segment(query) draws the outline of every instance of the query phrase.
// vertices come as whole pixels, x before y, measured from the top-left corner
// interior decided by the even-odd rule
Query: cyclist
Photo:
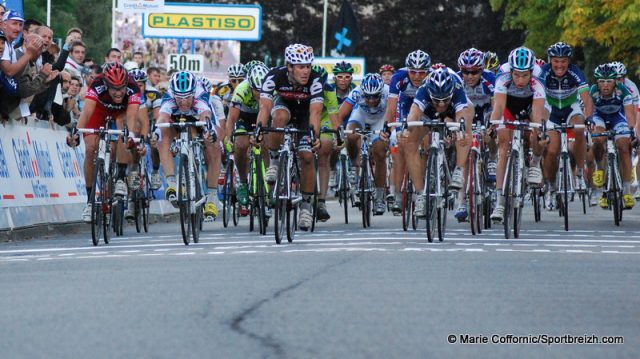
[[[205,218],[217,217],[218,211],[217,181],[220,170],[220,147],[215,141],[214,134],[218,132],[216,120],[212,116],[212,112],[207,100],[208,95],[193,73],[180,71],[173,74],[170,80],[169,89],[162,104],[157,123],[165,123],[172,122],[172,117],[188,117],[195,118],[199,121],[204,121],[208,123],[208,129],[204,136],[205,149],[204,153],[207,166],[207,178],[208,186],[207,201],[204,207],[204,214]],[[173,156],[170,149],[171,142],[178,135],[174,128],[161,128],[160,155],[167,186],[165,196],[175,207],[177,202],[176,183]]]
[[[465,141],[470,138],[472,118],[463,116],[468,115],[469,102],[461,84],[445,66],[437,66],[430,74],[423,86],[419,88],[406,121],[418,121],[424,117],[431,119],[438,119],[449,122],[459,122],[464,118],[465,123],[465,133],[456,143],[458,151],[456,168],[460,171],[466,160],[462,155],[463,150],[461,146],[465,146]],[[416,193],[422,193],[424,185],[424,165],[417,150],[417,146],[423,139],[425,132],[423,127],[417,127],[415,131],[418,135],[415,142],[411,144],[411,148],[407,142],[407,152],[415,148],[415,152],[408,159],[407,164]],[[415,210],[416,216],[424,217],[426,197],[419,194],[416,199]]]
[[[493,72],[484,69],[484,54],[473,47],[462,52],[458,59],[459,74],[463,79],[463,88],[467,97],[475,107],[473,123],[479,126],[485,126],[489,128],[488,124],[486,120],[490,116],[495,82],[495,76]],[[486,143],[489,149],[489,160],[487,164],[488,180],[495,181],[497,150],[497,144],[494,138],[488,137]],[[462,221],[466,219],[467,215],[467,209],[464,191],[460,191],[458,195],[460,204],[455,216],[458,220]]]
[[[247,77],[249,76],[253,68],[258,65],[261,65],[268,68],[262,61],[256,60],[251,60],[244,65],[245,69],[245,73]]]
[[[427,76],[431,62],[430,56],[425,52],[421,50],[415,50],[407,55],[405,62],[405,68],[401,69],[394,73],[389,88],[389,96],[385,116],[385,122],[390,123],[395,122],[397,118],[404,122],[408,114],[417,91]],[[406,170],[405,164],[413,160],[414,165],[420,162],[418,151],[418,143],[422,131],[412,127],[405,136],[398,136],[397,154],[394,159],[394,167],[393,174],[395,175],[391,183],[391,187],[397,191],[401,189],[403,177]],[[400,214],[402,210],[400,206],[400,193],[394,192],[395,199],[391,208],[394,214]]]
[[[122,129],[126,123],[133,135],[138,135],[140,131],[136,131],[136,123],[141,101],[141,95],[140,90],[133,78],[129,76],[122,64],[114,62],[104,64],[102,74],[98,75],[86,92],[84,106],[77,124],[77,128],[85,128],[98,129],[105,126],[105,118],[110,117],[114,118],[117,128]],[[85,148],[84,172],[87,194],[89,199],[94,183],[94,161],[99,140],[98,136],[91,134],[84,134]],[[125,144],[119,142],[117,147],[116,158],[118,165],[114,194],[118,196],[127,197],[127,187],[125,180],[128,158]],[[83,221],[90,222],[92,209],[89,200],[82,214]],[[77,135],[67,138],[67,144],[78,143],[79,139]]]
[[[532,50],[525,47],[518,47],[509,53],[508,62],[500,68],[505,70],[500,73],[496,80],[493,109],[490,117],[490,121],[498,121],[502,119],[513,122],[520,113],[527,113],[530,121],[541,124],[545,113],[545,92],[544,85],[533,75],[535,64],[535,56]],[[504,124],[497,127],[499,149],[498,164],[496,175],[496,190],[499,195],[497,204],[490,217],[495,222],[502,222],[505,209],[505,199],[502,189],[505,171],[513,130]],[[538,141],[538,129],[534,129],[531,133],[529,142],[533,152],[527,177],[528,182],[538,186],[542,181],[542,175],[540,167],[540,160],[543,148]]]
[[[593,104],[588,93],[589,89],[583,73],[571,60],[573,52],[572,48],[564,42],[557,42],[549,47],[547,51],[549,62],[543,66],[540,78],[545,87],[546,99],[551,108],[548,124],[561,124],[566,121],[575,124],[584,124],[584,115],[578,97],[582,100],[586,113],[591,113]],[[548,211],[554,209],[556,173],[558,169],[558,161],[560,149],[560,135],[555,131],[548,131],[549,140],[544,156],[544,174],[547,190],[545,194],[545,205]],[[582,190],[587,189],[584,178],[584,164],[586,152],[586,143],[583,129],[573,129],[575,140],[572,150],[576,163],[576,190]]]
[[[237,199],[241,206],[241,215],[247,215],[248,195],[248,159],[247,155],[250,144],[248,136],[238,136],[234,138],[234,133],[245,133],[254,129],[258,113],[258,102],[260,98],[260,90],[264,78],[269,71],[267,67],[261,64],[258,64],[253,67],[246,80],[239,84],[233,94],[229,111],[226,129],[225,146],[229,147],[230,139],[234,139],[233,144],[233,152],[240,182],[237,187],[236,191]]]
[[[342,61],[337,63],[332,67],[333,79],[334,83],[331,86],[336,95],[339,107],[343,103],[355,86],[352,81],[353,77],[354,69],[351,63]],[[335,188],[337,184],[336,181],[336,168],[339,152],[336,147],[331,156],[329,186]],[[343,121],[341,125],[342,129],[346,127],[348,118]],[[330,90],[329,86],[326,90]]]
[[[368,73],[360,85],[354,89],[341,106],[339,114],[340,122],[345,118],[349,117],[347,129],[352,130],[369,128],[373,131],[382,130],[385,124],[384,118],[389,94],[389,88],[379,74]],[[383,215],[386,209],[385,198],[385,188],[387,167],[386,163],[387,143],[388,137],[383,131],[379,136],[373,139],[371,149],[372,155],[375,165],[374,171],[376,191],[374,199],[374,215]],[[359,173],[359,150],[361,137],[355,133],[348,136],[347,146],[349,157],[356,168],[355,173]],[[352,186],[352,196],[357,199],[357,186]]]
[[[330,170],[331,158],[334,152],[334,138],[333,134],[327,133],[320,133],[320,140],[321,146],[317,153],[318,163],[319,190],[317,216],[318,220],[324,222],[331,218],[326,208],[326,196],[330,183],[330,175],[333,174],[333,186],[335,186],[335,170],[332,174]],[[342,122],[338,118],[339,107],[335,89],[327,80],[328,74],[324,67],[315,64],[312,68],[314,72],[320,73],[321,79],[323,86],[323,97],[324,105],[320,125],[321,129],[325,128],[330,129],[340,128]]]
[[[259,111],[257,120],[258,126],[266,126],[271,113],[273,127],[283,127],[290,123],[300,130],[307,130],[311,127],[315,133],[315,140],[312,144],[310,136],[299,136],[297,149],[301,168],[301,190],[303,199],[300,208],[299,227],[303,230],[308,230],[312,223],[311,202],[315,184],[315,172],[311,150],[319,145],[318,136],[322,111],[324,105],[323,94],[323,87],[320,73],[311,71],[311,67],[314,57],[312,48],[302,44],[291,44],[285,50],[285,66],[272,69],[265,77],[260,92],[260,98]],[[284,137],[280,134],[272,133],[265,137],[268,144],[271,161],[266,177],[267,181],[273,183],[277,174],[277,167],[278,149]]]
[[[386,85],[390,85],[391,81],[391,79],[396,70],[395,70],[394,66],[388,64],[384,64],[386,65],[382,65],[379,69],[378,72],[382,77]]]
[[[228,111],[228,107],[236,87],[245,80],[246,74],[245,67],[240,63],[236,63],[238,64],[233,64],[228,67],[227,76],[228,74],[228,84],[229,90],[223,95],[219,94],[223,101],[223,103]]]
[[[491,51],[486,51],[483,55],[484,68],[489,71],[490,71],[495,74],[497,74],[499,67],[500,69],[500,64],[499,59],[496,53]]]
[[[595,125],[594,133],[601,133],[607,130],[613,130],[617,133],[628,131],[636,126],[634,115],[633,97],[626,86],[616,81],[618,74],[614,66],[610,64],[602,64],[597,67],[594,72],[597,84],[591,86],[590,91],[595,110],[592,120]],[[631,163],[630,134],[616,134],[615,140],[620,162],[620,174],[622,179],[624,209],[632,209],[636,201],[631,194]],[[593,181],[594,190],[592,196],[596,197],[602,193],[601,188],[604,184],[604,163],[604,137],[594,138],[593,148],[596,165]],[[598,202],[601,208],[608,209],[608,201],[606,196],[602,196]],[[595,177],[599,170],[602,174],[599,178]]]

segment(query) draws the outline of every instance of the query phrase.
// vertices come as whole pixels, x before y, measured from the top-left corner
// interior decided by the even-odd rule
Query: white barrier
[[[86,189],[82,169],[84,157],[84,146],[79,147],[74,150],[66,145],[66,131],[40,127],[19,125],[12,121],[1,128],[0,143],[0,207],[4,214],[0,219],[0,229],[10,229],[40,224],[79,221],[86,198]]]

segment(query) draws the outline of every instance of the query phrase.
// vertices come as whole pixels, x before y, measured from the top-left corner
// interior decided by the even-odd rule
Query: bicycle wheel
[[[145,175],[143,178],[144,182],[143,186],[144,192],[142,210],[143,228],[145,233],[147,233],[150,222],[149,221],[149,211],[150,205],[152,198],[152,191],[150,187],[149,176],[145,170]]]
[[[194,210],[191,214],[190,221],[191,219],[191,225],[193,241],[195,243],[199,243],[199,236],[202,226],[201,226],[204,219],[203,204],[196,204]],[[198,174],[198,165],[194,163],[194,171],[195,175],[193,180],[193,184],[195,187],[195,198],[191,198],[190,204],[199,202],[203,197],[202,183],[200,181],[200,177],[196,174]]]
[[[475,178],[476,174],[477,159],[477,155],[475,151],[471,151],[468,157],[467,172],[467,186],[466,194],[468,201],[468,213],[472,236],[479,233],[479,223],[476,222],[476,218],[477,212],[476,205],[477,201],[476,194],[476,182]]]
[[[437,209],[436,211],[437,203],[436,193],[437,169],[437,151],[434,149],[430,149],[429,153],[426,177],[426,201],[425,205],[426,219],[426,229],[428,242],[433,242],[436,233],[437,223]]]
[[[233,207],[233,211],[232,215],[234,227],[235,227],[238,225],[240,216],[240,206],[239,202],[235,201]]]
[[[229,158],[227,161],[225,176],[225,180],[223,188],[223,224],[224,228],[227,228],[231,215],[232,217],[233,193],[234,178],[233,171],[233,161]]]
[[[536,187],[531,188],[530,197],[531,198],[534,211],[534,221],[536,222],[540,222],[541,220],[541,192],[540,188]]]
[[[515,162],[515,152],[512,152],[507,161],[504,185],[503,192],[505,199],[504,207],[505,207],[503,218],[503,223],[505,238],[510,240],[511,236],[511,219],[513,203],[513,190],[512,188],[515,176],[514,171],[514,167],[513,162]]]
[[[314,193],[312,197],[311,206],[312,204],[312,222],[310,230],[310,232],[314,232],[315,230],[315,225],[317,221],[318,202],[319,198],[319,174],[317,170],[317,159],[314,155],[314,160],[316,171],[316,177],[314,189]]]
[[[139,189],[135,189],[132,194],[133,198],[134,210],[134,220],[137,234],[141,232],[142,224],[142,199],[143,201],[142,196]]]
[[[405,172],[402,188],[402,223],[403,231],[407,231],[409,227],[409,223],[411,220],[411,203],[409,195],[408,180],[408,174],[409,173]]]
[[[445,236],[447,219],[448,210],[453,209],[453,198],[452,193],[448,191],[448,179],[450,176],[447,168],[448,164],[445,162],[440,169],[440,182],[441,182],[445,192],[441,200],[442,205],[438,207],[437,215],[438,237],[439,241],[442,242]]]
[[[299,203],[302,201],[294,201],[290,198],[287,203],[287,239],[289,243],[292,243],[295,236],[295,233],[298,229],[298,221]],[[300,180],[298,163],[294,153],[292,173],[288,174],[291,176],[290,187],[291,198],[301,199]]]
[[[564,154],[562,158],[563,164],[562,180],[563,184],[563,197],[562,210],[564,217],[564,227],[565,231],[569,231],[569,224],[568,219],[569,217],[568,212],[568,208],[569,204],[568,197],[570,186],[570,182],[569,171],[570,171],[568,154]]]
[[[282,153],[279,159],[279,163],[274,192],[275,205],[274,212],[274,224],[275,240],[277,244],[281,244],[283,238],[285,233],[288,220],[288,195],[287,190],[288,186],[287,169],[288,156],[286,153]]]
[[[255,174],[257,195],[257,209],[256,207],[259,230],[261,235],[266,235],[266,231],[268,224],[268,218],[266,214],[268,189],[267,184],[264,178],[265,174],[264,167],[261,156],[256,156],[256,170]]]
[[[96,160],[94,175],[94,186],[91,193],[87,194],[90,196],[89,203],[91,203],[92,208],[91,217],[91,221],[92,241],[94,246],[97,246],[102,238],[103,232],[103,225],[104,217],[103,210],[105,205],[104,196],[109,194],[104,185],[104,165],[101,159]]]
[[[410,200],[409,204],[411,204],[409,208],[411,212],[409,216],[411,220],[412,228],[414,231],[418,229],[417,228],[419,224],[419,219],[415,214],[415,206],[414,193],[415,193],[413,184],[410,178],[409,177],[408,185],[409,183],[409,188],[408,197]]]
[[[614,224],[619,227],[622,217],[622,196],[621,191],[618,180],[619,176],[619,169],[616,156],[608,156],[608,176],[609,186],[610,190],[608,191],[609,203],[610,208],[614,211]]]
[[[520,231],[521,227],[521,222],[523,203],[523,193],[525,193],[525,181],[521,180],[523,176],[518,176],[512,175],[513,180],[512,187],[514,190],[518,185],[520,189],[518,195],[513,197],[513,200],[512,204],[513,208],[513,230],[514,238],[519,238]],[[519,164],[518,157],[514,158],[512,172],[514,175],[519,169]]]
[[[189,176],[188,165],[188,157],[184,154],[180,159],[178,189],[178,203],[180,215],[181,232],[184,244],[188,246],[190,242],[191,230],[190,226],[191,224],[191,210],[188,191]]]
[[[345,224],[348,224],[348,219],[349,197],[348,174],[347,163],[346,156],[341,155],[340,162],[340,196],[340,200],[342,204],[344,212]]]
[[[370,193],[368,187],[368,160],[365,158],[363,158],[361,167],[359,184],[360,206],[362,217],[363,228],[369,227],[369,223],[370,213],[371,207],[369,203],[369,199]]]

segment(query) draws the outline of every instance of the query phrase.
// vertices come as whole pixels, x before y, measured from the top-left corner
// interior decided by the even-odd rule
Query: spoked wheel
[[[283,238],[287,229],[288,217],[288,212],[287,181],[287,156],[284,152],[280,158],[274,192],[275,203],[274,214],[274,224],[275,240],[277,244],[281,244]]]
[[[113,229],[117,237],[118,236],[123,236],[124,208],[124,202],[126,198],[119,196],[114,196],[114,202],[111,208],[112,210],[112,223]]]
[[[569,219],[568,210],[569,203],[568,198],[568,194],[570,186],[569,179],[569,171],[570,171],[568,155],[564,155],[562,159],[564,168],[562,173],[563,179],[563,205],[562,209],[564,218],[564,227],[565,231],[569,231],[569,226],[568,217]]]
[[[512,189],[514,178],[517,176],[513,173],[514,167],[513,163],[515,160],[515,156],[509,156],[508,162],[506,168],[507,172],[505,175],[506,180],[504,181],[505,187],[503,191],[505,198],[505,208],[503,218],[503,223],[505,238],[510,240],[511,236],[511,224],[512,208],[514,204],[513,191],[514,193],[513,187]]]
[[[188,160],[187,156],[182,156],[180,160],[179,172],[179,179],[177,191],[178,191],[178,200],[180,216],[181,231],[184,244],[189,246],[191,239],[191,208],[188,193],[189,174],[187,169],[188,165]]]
[[[427,172],[426,191],[426,201],[425,205],[426,219],[426,229],[428,242],[433,242],[436,232],[436,228],[438,227],[437,212],[437,198],[433,195],[436,191],[437,154],[435,150],[429,153]]]
[[[104,180],[104,167],[102,160],[98,159],[96,164],[94,177],[95,181],[94,187],[91,193],[87,194],[90,196],[89,202],[92,208],[91,215],[91,220],[92,242],[94,246],[98,245],[103,235],[103,222],[105,218],[103,211],[106,205],[104,199],[104,195],[108,196],[108,192],[105,188],[103,180]]]
[[[267,198],[268,193],[266,181],[264,179],[264,175],[262,161],[260,157],[257,161],[257,171],[255,175],[256,180],[257,206],[256,210],[260,234],[262,235],[266,235],[268,223],[268,218],[266,212],[267,207],[268,203]]]
[[[477,167],[476,158],[477,155],[475,151],[471,151],[468,162],[467,169],[467,187],[466,196],[468,200],[468,213],[472,236],[480,233],[479,223],[476,220],[476,216],[478,215],[478,211],[476,207],[477,200],[476,195],[476,183],[475,179],[476,173],[476,165]]]
[[[518,197],[513,197],[513,224],[514,238],[519,238],[520,231],[521,227],[521,221],[523,205],[523,197],[522,196]],[[516,179],[518,176],[513,175],[512,177],[514,182],[512,184],[513,189],[517,188],[517,186],[521,187],[519,193],[523,194],[525,190],[525,186],[524,181],[517,182]],[[517,162],[514,158],[513,167],[512,169],[514,174],[517,169]]]
[[[362,219],[363,227],[367,229],[370,225],[371,207],[371,194],[369,190],[368,181],[368,159],[363,158],[362,163],[359,184],[360,207],[362,215]]]
[[[237,226],[239,222],[240,212],[240,206],[239,202],[235,201],[233,207],[233,211],[232,215],[233,221],[234,226]]]
[[[227,166],[225,176],[225,182],[223,188],[223,224],[224,228],[228,228],[229,221],[232,216],[233,208],[232,208],[234,203],[233,199],[235,196],[234,185],[233,162],[230,158],[227,161]]]
[[[133,200],[134,208],[134,220],[137,234],[138,233],[140,233],[142,228],[142,221],[143,223],[142,215],[143,199],[142,199],[138,189],[136,189],[133,194],[134,198]]]
[[[540,188],[534,187],[533,189],[532,187],[530,194],[530,198],[531,198],[534,211],[534,218],[535,222],[540,222],[541,220],[541,192]]]
[[[294,239],[296,231],[298,230],[298,225],[299,205],[302,201],[295,202],[292,200],[288,200],[287,205],[287,239],[289,243],[292,243]],[[292,169],[293,173],[290,173],[291,178],[290,185],[291,183],[290,191],[293,198],[302,198],[300,187],[299,172],[297,165],[297,161],[293,160],[294,168]]]
[[[191,225],[193,241],[195,243],[199,243],[199,238],[200,232],[202,228],[202,223],[204,219],[203,204],[195,205],[195,207],[191,214]],[[197,167],[194,172],[196,175],[193,180],[195,188],[195,198],[189,203],[194,203],[199,201],[203,197],[202,186],[200,182],[200,178],[197,174]]]

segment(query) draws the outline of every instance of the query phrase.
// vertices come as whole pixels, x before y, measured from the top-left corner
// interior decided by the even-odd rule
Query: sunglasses
[[[615,82],[615,80],[613,79],[598,79],[597,81],[598,83],[609,84]]]
[[[481,70],[470,71],[466,70],[463,70],[461,71],[463,75],[477,75],[481,73]]]
[[[116,92],[122,92],[126,90],[127,86],[126,85],[124,86],[118,87],[114,87],[108,86],[108,89]]]
[[[409,74],[412,75],[426,75],[427,73],[427,71],[425,70],[409,70]]]
[[[379,94],[375,95],[369,94],[365,94],[364,97],[367,100],[376,100],[380,99],[381,95]]]
[[[243,81],[245,79],[238,78],[234,78],[236,79],[230,79],[229,82],[234,83],[239,83]]]
[[[353,77],[350,75],[336,75],[335,78],[339,80],[349,80]]]
[[[445,98],[441,98],[431,97],[431,100],[435,103],[441,103],[445,104],[449,102],[451,100],[452,96],[449,96]]]

